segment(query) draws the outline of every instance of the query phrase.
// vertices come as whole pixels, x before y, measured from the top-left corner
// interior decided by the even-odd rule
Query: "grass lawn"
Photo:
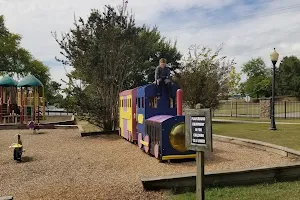
[[[298,200],[300,196],[300,180],[295,182],[290,182],[270,184],[263,184],[252,186],[234,187],[228,188],[230,187],[222,188],[214,188],[205,190],[205,196],[207,200],[282,200],[280,199],[289,200]],[[191,200],[195,199],[195,193],[185,193],[187,194],[175,195],[170,195],[170,200]]]
[[[81,126],[85,132],[93,132],[102,131],[102,129],[101,128],[97,126],[92,124],[89,122],[85,120],[83,120],[77,119],[77,124],[80,125],[81,125]]]
[[[262,122],[260,121],[266,122],[270,122],[270,119],[266,119],[254,118],[238,117],[237,118],[235,117],[215,117],[212,119],[218,119],[231,120],[248,121],[255,121]],[[287,119],[281,118],[276,118],[275,121],[278,122],[296,123],[300,123],[300,119],[298,118]]]
[[[272,131],[268,130],[270,124],[252,124],[230,123],[221,123],[213,122],[213,134],[229,136],[250,139],[262,141],[288,147],[293,149],[300,150],[300,125],[277,125],[277,131]],[[207,200],[254,200],[276,200],[280,199],[291,200],[296,200],[300,199],[300,180],[295,182],[289,182],[269,184],[262,184],[251,186],[232,187],[218,188],[209,188],[205,190]],[[169,199],[172,200],[191,200],[195,199],[195,193],[187,193],[183,194],[177,195],[170,194]]]
[[[276,125],[278,130],[274,131],[268,130],[270,124],[251,124],[229,123],[213,123],[213,134],[242,138],[257,140],[291,148],[296,150],[300,150],[300,125],[288,125],[278,124]]]

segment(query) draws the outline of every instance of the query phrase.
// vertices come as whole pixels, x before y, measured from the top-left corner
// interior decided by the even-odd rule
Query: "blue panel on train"
[[[157,96],[157,86],[154,84],[148,84],[145,88],[146,96],[151,97],[153,97]],[[179,90],[179,86],[178,85],[173,83],[171,87],[172,90],[171,95],[174,99],[176,96],[176,92],[178,88]],[[167,96],[167,91],[165,85],[162,89],[162,99],[167,98],[168,94]]]
[[[144,137],[145,129],[145,123],[144,123],[147,118],[145,116],[145,88],[149,85],[143,85],[145,86],[138,87],[137,92],[136,106],[137,112],[137,118],[136,116],[137,122],[137,131],[138,133],[142,133]]]
[[[192,151],[181,151],[183,150],[179,148],[186,145],[184,144],[185,138],[185,129],[181,129],[179,128],[180,124],[184,125],[185,121],[185,117],[183,116],[175,116],[170,118],[169,118],[162,122],[161,123],[162,128],[161,141],[162,145],[160,145],[161,150],[160,148],[161,155],[162,157],[167,156],[176,156],[180,157],[180,155],[184,155],[193,154],[196,152]],[[178,146],[176,151],[176,144],[171,144],[172,137],[176,140],[174,137],[177,137],[177,143],[179,140],[179,143],[182,142],[181,145],[177,144]],[[178,129],[176,134],[172,136],[171,132],[175,130],[177,126],[177,130]],[[178,130],[183,130],[179,133]]]
[[[162,95],[160,99],[156,100],[157,90],[157,88],[155,84],[148,84],[143,86],[142,86],[137,89],[137,100],[136,98],[137,104],[137,122],[138,122],[137,126],[137,130],[140,134],[141,132],[144,138],[145,134],[145,120],[153,116],[162,114],[169,115],[176,115],[176,100],[175,102],[176,93],[177,89],[179,89],[178,85],[174,84],[172,84],[172,96],[175,99],[171,100],[170,100],[167,94],[166,86],[162,88]],[[156,101],[156,105],[154,107],[154,101]]]

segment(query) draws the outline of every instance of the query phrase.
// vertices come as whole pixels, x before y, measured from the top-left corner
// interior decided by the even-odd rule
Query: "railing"
[[[45,110],[45,116],[66,116],[70,115],[70,116],[74,114],[71,112],[66,111],[62,110]]]
[[[232,102],[228,101],[223,103],[222,103],[219,109],[214,111],[213,112],[213,116],[236,117],[260,117],[260,105],[259,103],[255,103],[237,102]]]
[[[260,103],[244,102],[236,102],[226,101],[221,104],[220,108],[214,111],[213,112],[213,116],[218,117],[239,117],[256,118],[260,117],[262,108],[261,107]],[[300,102],[296,101],[283,101],[281,102],[275,102],[275,117],[280,118],[300,118]]]
[[[300,102],[293,102],[286,101],[282,102],[275,102],[275,117],[282,118],[286,118],[284,119],[291,118],[300,118]]]

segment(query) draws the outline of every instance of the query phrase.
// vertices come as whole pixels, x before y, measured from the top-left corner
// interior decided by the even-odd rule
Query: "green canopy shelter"
[[[17,85],[18,83],[13,78],[8,75],[5,75],[4,77],[0,79],[0,121],[3,122],[3,116],[9,116],[11,113],[12,115],[12,110],[16,110],[17,106]]]
[[[36,110],[38,111],[37,116],[38,122],[39,124],[39,120],[40,114],[39,116],[40,111],[40,107],[42,108],[43,116],[43,121],[45,118],[45,103],[44,90],[44,86],[41,81],[34,76],[33,75],[29,75],[25,77],[16,85],[20,88],[20,95],[21,115],[21,122],[23,123],[24,120],[27,119],[26,121],[28,122],[28,119],[31,114],[31,120],[35,121],[36,119]],[[42,91],[42,95],[40,98],[40,91]]]

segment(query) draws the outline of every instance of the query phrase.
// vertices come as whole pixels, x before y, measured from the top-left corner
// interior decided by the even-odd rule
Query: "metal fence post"
[[[238,109],[237,105],[238,107],[237,100],[236,103],[236,119],[237,117]]]
[[[287,102],[285,100],[284,105],[285,120],[287,117]]]
[[[271,120],[272,107],[272,98],[270,98],[270,106],[269,113],[269,117]]]
[[[233,100],[231,98],[231,109],[230,107],[231,114],[231,118],[233,115]]]

